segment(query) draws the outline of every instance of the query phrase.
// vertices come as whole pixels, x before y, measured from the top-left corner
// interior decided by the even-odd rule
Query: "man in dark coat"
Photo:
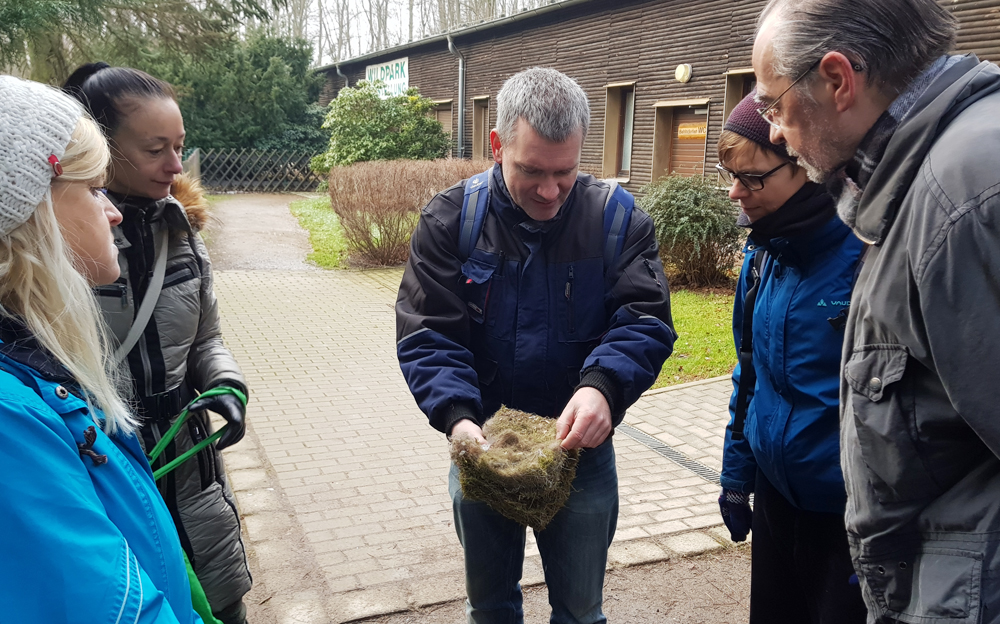
[[[956,20],[935,0],[772,0],[762,12],[753,53],[761,115],[771,123],[770,139],[794,150],[815,180],[827,182],[838,201],[839,215],[869,247],[852,299],[841,368],[841,458],[848,498],[845,519],[854,562],[872,622],[1000,622],[1000,428],[995,390],[1000,351],[1000,68],[971,56],[947,56],[955,42]]]
[[[465,183],[438,194],[422,212],[397,300],[398,358],[415,400],[436,429],[451,436],[465,435],[484,441],[481,427],[501,405],[557,419],[557,435],[565,449],[583,448],[570,500],[543,531],[536,532],[553,611],[552,623],[603,623],[602,590],[607,551],[615,530],[618,507],[617,479],[611,433],[629,407],[655,380],[675,340],[669,308],[669,296],[650,217],[631,206],[630,195],[610,206],[619,241],[610,255],[604,215],[614,186],[577,172],[590,120],[586,95],[574,81],[555,70],[535,68],[511,77],[497,96],[497,127],[490,135],[496,165],[484,176],[472,179],[490,194],[480,234],[460,245],[460,236],[473,236],[461,218]],[[465,552],[468,622],[523,622],[520,585],[526,529],[481,502],[463,499],[454,465],[449,478],[457,531]]]

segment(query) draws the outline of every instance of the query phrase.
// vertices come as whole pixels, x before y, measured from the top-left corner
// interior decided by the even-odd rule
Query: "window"
[[[709,107],[709,99],[686,100],[657,102],[655,106],[654,141],[653,149],[652,182],[671,173],[688,176],[704,175],[704,170],[707,145],[707,127]]]
[[[727,120],[729,115],[739,102],[748,95],[756,87],[756,78],[752,69],[737,69],[726,72],[726,87],[723,114],[723,124]]]
[[[604,142],[603,177],[609,178],[628,179],[631,174],[631,165],[635,104],[635,82],[607,84],[606,111]]]
[[[489,108],[490,96],[473,97],[473,136],[472,157],[475,159],[491,159],[492,155],[489,137],[491,128],[489,121]]]

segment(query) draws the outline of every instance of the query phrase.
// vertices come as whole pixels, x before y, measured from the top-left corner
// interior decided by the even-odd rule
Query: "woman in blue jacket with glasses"
[[[821,185],[808,181],[806,171],[794,163],[783,146],[769,142],[769,124],[756,112],[759,105],[752,93],[732,111],[719,141],[719,171],[741,209],[739,224],[750,229],[735,299],[733,325],[736,348],[742,357],[732,376],[734,386],[723,456],[721,512],[734,541],[742,541],[753,530],[750,623],[862,624],[868,619],[849,553],[844,520],[846,493],[839,461],[839,369],[846,316],[863,245],[837,216],[833,199]],[[749,497],[754,494],[752,513]]]

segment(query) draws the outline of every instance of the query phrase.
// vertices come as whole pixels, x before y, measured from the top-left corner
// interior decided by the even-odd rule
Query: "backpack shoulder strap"
[[[125,339],[115,351],[113,357],[116,365],[124,361],[143,333],[152,315],[163,286],[169,243],[169,228],[163,227],[156,238],[159,245],[156,256],[154,270],[143,299]]]
[[[634,197],[614,180],[607,180],[610,187],[603,214],[604,219],[603,228],[605,239],[605,246],[603,254],[605,274],[622,253],[630,220],[634,207]]]
[[[755,255],[751,267],[751,272],[753,283],[746,293],[744,301],[739,361],[741,374],[737,392],[734,420],[731,435],[732,440],[744,440],[744,429],[749,401],[749,396],[755,385],[756,379],[756,373],[753,361],[753,319],[756,300],[761,282],[762,267],[768,256],[768,252],[764,249],[760,249]]]
[[[466,180],[461,214],[458,246],[460,258],[464,261],[469,258],[477,243],[482,230],[489,204],[490,194],[489,185],[493,167]]]

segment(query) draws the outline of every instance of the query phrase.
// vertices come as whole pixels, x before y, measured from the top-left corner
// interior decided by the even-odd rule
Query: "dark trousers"
[[[850,555],[843,515],[804,511],[793,506],[758,469],[755,483],[752,528],[752,558],[750,624],[866,624],[867,613]]]

